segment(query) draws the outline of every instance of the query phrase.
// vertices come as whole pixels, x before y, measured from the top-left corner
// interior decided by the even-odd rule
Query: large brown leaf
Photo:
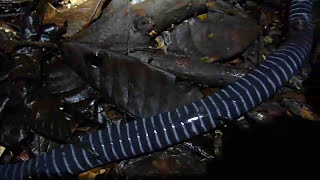
[[[99,90],[102,95],[109,98],[114,104],[137,116],[146,117],[172,110],[176,107],[180,106],[197,99],[201,97],[199,91],[195,89],[184,89],[177,85],[174,76],[168,73],[153,67],[134,58],[119,54],[106,50],[95,48],[91,45],[88,45],[76,43],[69,43],[65,42],[62,46],[65,55],[64,62],[77,72],[79,76],[83,78],[87,82],[94,88]]]
[[[227,59],[241,52],[254,40],[258,37],[259,29],[256,23],[251,19],[237,16],[214,12],[210,12],[200,16],[191,18],[179,25],[167,36],[171,41],[166,50],[179,54],[182,54],[194,59],[212,62],[221,59]]]
[[[145,1],[131,6],[127,0],[118,0],[116,1],[112,1],[108,7],[104,9],[100,17],[86,29],[72,37],[72,41],[84,43],[94,44],[102,48],[106,48],[117,51],[125,51],[126,53],[127,48],[141,47],[148,47],[152,37],[157,33],[154,32],[160,33],[167,28],[171,26],[171,24],[176,24],[196,14],[206,12],[207,8],[206,4],[207,0],[193,0],[189,1],[181,0]]]
[[[125,0],[120,0],[109,3],[111,4],[103,11],[101,17],[80,33],[74,36],[71,41],[94,44],[101,48],[106,48],[117,51],[124,51],[128,48],[147,47],[151,45],[153,38],[169,28],[174,24],[180,24],[169,35],[171,38],[170,50],[189,55],[200,57],[211,57],[228,58],[241,52],[257,37],[259,30],[256,22],[252,19],[239,14],[235,14],[231,15],[221,10],[230,11],[230,8],[224,7],[218,4],[212,5],[206,1],[191,1],[173,0],[153,1],[149,0],[136,4],[131,7]],[[205,13],[209,9],[214,10],[219,8],[218,12],[212,12],[196,17],[192,17],[198,14]]]
[[[140,59],[143,61],[149,62],[152,65],[168,72],[172,73],[178,77],[182,80],[192,81],[197,84],[201,83],[200,84],[212,87],[222,87],[227,85],[235,81],[240,77],[242,77],[247,74],[248,70],[236,68],[227,64],[213,63],[207,63],[199,60],[201,59],[199,58],[195,60],[187,56],[182,56],[176,55],[172,53],[164,53],[159,50],[155,52],[148,52],[146,51],[142,52],[138,52],[130,54],[132,56]]]
[[[221,66],[217,65],[208,66],[207,62],[211,62],[223,59],[231,59],[245,50],[258,35],[259,29],[255,21],[241,14],[242,13],[230,15],[230,7],[225,7],[219,4],[211,4],[206,1],[187,1],[175,0],[153,1],[149,0],[130,6],[126,0],[120,0],[118,1],[112,1],[99,18],[86,29],[72,37],[68,42],[93,45],[103,49],[107,49],[111,50],[141,59],[139,54],[147,58],[146,54],[150,54],[148,48],[154,45],[154,38],[161,33],[165,36],[166,50],[175,56],[170,56],[156,54],[147,56],[154,60],[152,65],[159,67],[164,70],[168,70],[179,78],[192,80],[196,83],[202,83],[210,86],[214,85],[222,86],[227,85],[246,73],[246,70],[233,70],[232,67],[224,67],[220,69]],[[185,73],[180,71],[186,70],[179,66],[175,66],[177,57],[182,57],[190,62],[188,66],[189,72]],[[210,12],[198,16],[194,16],[206,12],[210,9],[215,12]],[[202,76],[210,75],[210,82]],[[221,73],[223,69],[227,69],[227,73]],[[173,27],[172,32],[165,31]],[[141,52],[136,55],[135,51]],[[224,10],[229,13],[223,13]]]

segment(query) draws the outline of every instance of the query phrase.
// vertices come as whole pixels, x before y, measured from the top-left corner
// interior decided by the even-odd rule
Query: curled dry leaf
[[[49,24],[53,23],[58,25],[63,26],[66,21],[68,24],[67,33],[63,36],[68,37],[70,37],[76,33],[80,31],[86,27],[94,20],[99,17],[100,14],[104,3],[106,2],[110,2],[110,0],[86,0],[84,1],[71,1],[71,6],[68,6],[71,8],[66,8],[54,10],[54,6],[53,8],[49,3],[43,22],[45,24]]]

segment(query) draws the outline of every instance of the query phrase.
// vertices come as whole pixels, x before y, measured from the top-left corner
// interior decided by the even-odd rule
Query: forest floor
[[[137,117],[145,117],[167,111],[175,107],[212,94],[242,76],[261,63],[286,40],[288,27],[287,21],[289,1],[257,0],[220,0],[204,2],[204,6],[199,6],[188,9],[188,2],[179,0],[155,1],[149,0],[145,2],[118,0],[49,0],[45,1],[21,0],[6,3],[0,1],[0,164],[5,164],[22,162],[49,151],[80,136],[114,124],[129,122]],[[314,45],[307,63],[288,83],[272,97],[231,124],[161,151],[99,167],[74,176],[62,177],[62,179],[126,179],[200,177],[212,175],[227,176],[236,174],[240,176],[257,173],[264,174],[279,172],[290,173],[303,170],[312,171],[316,169],[320,158],[318,145],[320,134],[320,2],[316,1],[313,15],[314,33]],[[102,48],[113,51],[121,61],[114,61],[112,74],[103,74],[101,60],[95,59],[93,51]],[[131,87],[137,88],[131,92],[144,95],[131,96],[127,93]],[[86,44],[84,50],[78,44]]]

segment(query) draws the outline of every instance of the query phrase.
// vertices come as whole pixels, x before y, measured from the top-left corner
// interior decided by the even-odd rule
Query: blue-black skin
[[[33,177],[45,176],[49,177],[76,174],[95,167],[124,159],[130,158],[162,149],[164,149],[198,135],[213,130],[219,126],[225,121],[231,121],[236,119],[263,102],[274,94],[286,82],[297,72],[301,69],[309,55],[312,45],[312,39],[313,33],[312,29],[311,16],[313,5],[313,0],[292,0],[289,19],[290,29],[290,36],[287,42],[272,55],[267,58],[263,64],[259,66],[244,77],[213,95],[179,108],[171,112],[165,112],[149,118],[138,119],[128,123],[119,125],[115,125],[107,128],[81,137],[80,140],[81,144],[86,144],[98,154],[100,158],[96,158],[93,154],[80,147],[73,144],[62,145],[60,149],[56,149],[51,152],[40,155],[33,159],[20,163],[0,166],[0,179],[23,179],[30,176]]]

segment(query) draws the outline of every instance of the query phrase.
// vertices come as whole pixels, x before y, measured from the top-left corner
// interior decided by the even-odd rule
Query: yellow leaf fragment
[[[270,36],[266,36],[264,39],[264,41],[271,44],[273,41],[273,40]]]
[[[314,113],[308,108],[304,106],[301,108],[301,112],[300,112],[302,117],[305,119],[312,120],[316,120],[318,119],[316,114]]]
[[[229,64],[233,64],[234,65],[239,63],[241,61],[237,58],[229,62]]]
[[[105,169],[100,169],[99,174],[103,174],[107,171]]]
[[[79,5],[89,0],[70,0],[71,4],[75,6]],[[65,3],[68,3],[68,0],[65,0]]]
[[[158,34],[157,33],[157,32],[153,30],[148,34],[151,36]]]
[[[207,63],[211,63],[216,61],[220,59],[220,56],[215,56],[211,57],[205,56],[206,57],[202,57],[200,60]]]
[[[203,21],[207,19],[207,14],[203,14],[196,16],[201,20]]]
[[[164,39],[160,36],[159,36],[155,38],[155,40],[157,44],[158,45],[156,45],[158,49],[162,49],[165,51],[163,52],[167,52],[167,48],[168,48],[166,44],[165,43]]]
[[[0,157],[1,157],[6,148],[2,146],[0,146]]]
[[[87,180],[94,180],[95,178],[98,174],[94,173],[89,173],[88,177],[87,175]]]
[[[78,179],[81,180],[94,180],[97,175],[106,173],[106,169],[97,168],[93,168],[95,169],[92,169],[88,171],[82,173],[78,175]]]
[[[208,34],[208,38],[211,39],[212,39],[214,35],[215,34],[211,32],[211,33]]]

